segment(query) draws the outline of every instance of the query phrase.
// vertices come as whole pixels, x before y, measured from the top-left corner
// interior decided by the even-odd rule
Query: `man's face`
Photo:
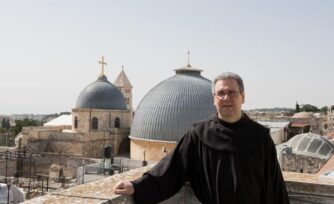
[[[216,82],[214,89],[214,104],[217,110],[219,118],[220,118],[229,122],[234,122],[240,118],[241,116],[241,111],[242,103],[243,105],[245,99],[245,95],[244,92],[240,92],[237,81],[234,79],[223,79],[225,80],[220,80]]]

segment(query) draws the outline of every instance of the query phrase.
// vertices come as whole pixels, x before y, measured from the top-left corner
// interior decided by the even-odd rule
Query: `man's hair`
[[[244,92],[244,86],[242,78],[238,75],[234,73],[230,72],[225,72],[221,74],[214,78],[214,80],[212,82],[212,93],[215,94],[215,84],[219,81],[221,80],[232,79],[236,80],[239,88],[240,92]]]

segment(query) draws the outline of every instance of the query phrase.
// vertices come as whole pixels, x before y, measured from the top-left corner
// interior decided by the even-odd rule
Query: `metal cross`
[[[101,76],[102,75],[104,75],[104,66],[108,64],[104,61],[104,57],[102,55],[102,60],[97,62],[100,64],[101,64],[102,68]]]
[[[187,53],[188,55],[188,63],[187,67],[191,67],[189,60],[190,56],[190,52],[189,49]]]

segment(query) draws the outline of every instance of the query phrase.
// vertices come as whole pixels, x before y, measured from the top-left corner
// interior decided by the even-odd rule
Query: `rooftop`
[[[46,123],[45,122],[43,126],[71,126],[72,124],[72,115],[60,115],[60,116]]]

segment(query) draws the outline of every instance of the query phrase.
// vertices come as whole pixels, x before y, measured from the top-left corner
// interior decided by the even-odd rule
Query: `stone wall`
[[[322,130],[321,132],[323,125],[322,118],[317,118],[313,116],[309,118],[290,118],[290,122],[296,122],[301,123],[310,124],[310,128],[309,131],[313,133],[322,135]],[[304,133],[306,132],[301,132]]]
[[[82,155],[83,150],[82,145],[84,139],[84,135],[76,133],[51,133],[48,138],[48,144],[47,149],[45,152],[69,154],[72,155]]]
[[[282,170],[292,172],[308,173],[313,174],[317,173],[320,169],[326,162],[327,160],[320,159],[318,158],[314,158],[307,156],[292,154],[290,155],[286,153],[282,154]]]
[[[123,152],[129,152],[129,141],[128,136],[130,132],[130,128],[113,128],[108,130],[102,131],[92,131],[84,133],[68,132],[62,132],[61,129],[55,128],[54,129],[37,127],[35,128],[29,128],[24,131],[20,137],[22,138],[22,144],[26,149],[27,153],[38,153],[45,152],[58,153],[62,153],[76,155],[81,155],[86,157],[101,158],[103,155],[103,150],[104,146],[109,144],[114,147],[114,154],[116,155],[120,153],[120,145]]]
[[[39,126],[37,127],[23,127],[21,134],[22,135],[17,135],[22,138],[22,145],[25,145],[31,141],[35,141],[48,139],[48,136],[52,133],[61,133],[62,131],[62,129],[57,127],[52,128],[48,127]]]
[[[152,166],[149,166],[140,168],[108,177],[104,179],[92,182],[55,193],[53,193],[24,202],[28,204],[56,203],[66,204],[75,203],[106,204],[112,203],[115,204],[134,204],[133,200],[131,196],[121,196],[113,194],[112,191],[113,186],[120,180],[133,180],[140,177],[145,172],[149,170]],[[302,173],[283,172],[283,174],[289,195],[291,204],[308,203],[334,203],[334,180],[323,178],[321,176]],[[161,202],[163,204],[197,204],[199,203],[188,184],[185,187],[177,194],[165,201]]]
[[[291,204],[303,204],[307,203],[312,204],[334,204],[334,180],[330,178],[326,178],[320,175],[309,174],[303,173],[287,172],[283,172],[283,174],[289,195],[290,200]]]
[[[161,142],[155,141],[143,140],[131,138],[130,141],[130,145],[131,153],[130,151],[131,157],[130,155],[131,159],[140,160],[154,161],[158,161],[175,148],[176,144],[176,142]]]
[[[42,154],[40,155],[32,155],[32,157],[31,158],[29,154],[24,158],[23,159],[23,176],[31,177],[37,176],[37,174],[41,174],[48,175],[49,173],[49,169],[52,164],[56,164],[62,167],[64,171],[64,176],[67,177],[75,178],[77,173],[77,169],[84,164],[82,163],[85,162],[85,164],[91,164],[96,163],[99,161],[94,159],[77,157],[72,155],[60,154]]]
[[[112,145],[114,150],[113,154],[116,155],[121,154],[120,149],[121,145],[125,146],[125,151],[129,152],[129,143],[128,136],[130,132],[130,128],[115,128],[109,131],[97,132],[89,132],[84,134],[83,145],[83,155],[87,157],[101,158],[103,155],[103,150],[105,145]],[[127,144],[123,144],[126,143],[127,141]]]

